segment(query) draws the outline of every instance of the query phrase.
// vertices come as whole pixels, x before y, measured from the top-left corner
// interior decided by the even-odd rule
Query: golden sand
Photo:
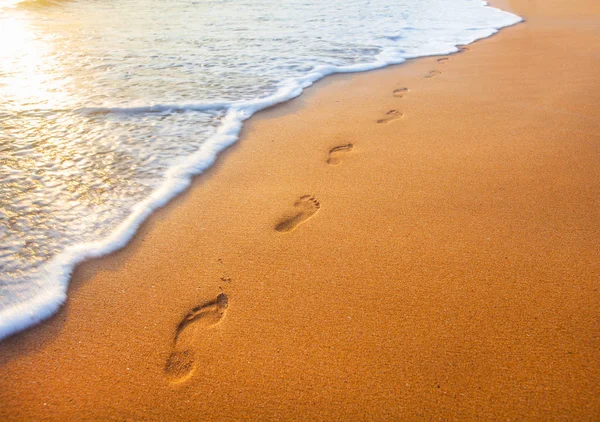
[[[192,188],[145,223],[132,243],[122,251],[77,268],[65,306],[50,320],[0,343],[0,420],[309,420],[599,420],[600,410],[600,4],[594,0],[518,0],[493,2],[526,18],[526,22],[472,45],[456,55],[421,59],[373,73],[328,77],[300,98],[258,114],[247,123],[239,143],[222,155],[215,166],[196,180]]]

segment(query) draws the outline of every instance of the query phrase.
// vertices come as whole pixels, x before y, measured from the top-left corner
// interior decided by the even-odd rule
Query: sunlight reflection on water
[[[0,74],[1,79],[0,95],[3,100],[3,107],[14,111],[30,108],[52,108],[64,103],[68,94],[67,83],[69,78],[56,79],[58,64],[52,43],[46,41],[46,37],[29,22],[16,16],[1,16],[0,21]]]

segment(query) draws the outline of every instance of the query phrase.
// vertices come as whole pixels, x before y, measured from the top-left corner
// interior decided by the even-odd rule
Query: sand
[[[80,266],[75,272],[66,305],[50,320],[0,343],[0,420],[594,420],[600,419],[600,116],[600,5],[594,0],[518,0],[493,2],[526,18],[528,22],[506,29],[456,55],[426,58],[375,72],[329,77],[300,98],[258,114],[247,123],[240,142],[223,154],[211,170],[197,178],[190,190],[154,215],[125,250]]]

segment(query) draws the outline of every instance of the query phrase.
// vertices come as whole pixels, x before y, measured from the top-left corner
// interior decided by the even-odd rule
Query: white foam
[[[223,109],[230,107],[232,102],[225,101],[223,102],[211,102],[195,104],[158,104],[146,106],[120,107],[91,107],[76,109],[75,112],[89,115],[98,114],[124,114],[128,115],[152,113],[182,112],[187,111],[203,111]]]
[[[219,153],[237,141],[244,121],[260,110],[299,96],[304,90],[323,77],[335,73],[363,72],[403,62],[409,58],[431,55],[449,54],[458,51],[457,45],[464,45],[493,34],[500,28],[518,23],[522,19],[507,13],[500,13],[497,26],[466,31],[457,38],[420,46],[418,52],[407,49],[401,51],[391,46],[383,49],[372,61],[345,66],[320,65],[301,77],[285,81],[273,95],[246,101],[221,101],[191,104],[157,104],[148,106],[80,108],[77,112],[85,114],[132,114],[219,110],[227,111],[216,132],[194,153],[169,169],[163,182],[144,200],[133,207],[131,214],[106,238],[69,247],[45,264],[35,276],[39,293],[33,298],[0,311],[0,340],[39,322],[54,314],[65,300],[69,280],[75,266],[86,260],[108,254],[124,247],[134,235],[142,223],[155,210],[161,207],[189,186],[193,177],[208,169],[215,161]]]

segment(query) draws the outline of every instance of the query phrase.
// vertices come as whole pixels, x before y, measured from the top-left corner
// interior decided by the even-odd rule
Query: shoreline
[[[0,341],[10,336],[36,325],[54,315],[66,300],[72,273],[76,267],[87,261],[109,255],[124,248],[136,234],[140,226],[157,210],[163,207],[187,189],[198,175],[205,173],[226,149],[239,141],[244,122],[260,111],[277,106],[300,96],[304,91],[328,76],[368,72],[402,64],[412,59],[384,60],[391,55],[382,53],[373,61],[341,66],[320,65],[309,73],[295,79],[267,97],[229,103],[221,102],[180,105],[156,105],[145,107],[119,108],[82,108],[74,110],[82,113],[113,112],[157,112],[171,110],[201,110],[228,107],[227,112],[220,127],[200,148],[180,163],[168,169],[162,183],[146,198],[134,206],[131,213],[117,226],[106,237],[85,243],[74,244],[60,252],[40,267],[38,273],[45,274],[28,280],[34,284],[48,286],[42,289],[43,293],[33,297],[10,308],[0,311]],[[458,51],[420,57],[435,57],[461,52],[462,44],[457,44]],[[496,32],[479,40],[495,35],[500,30],[521,23],[519,21],[495,30]]]
[[[125,249],[76,268],[66,305],[50,320],[0,343],[2,419],[61,418],[190,419],[199,414],[224,419],[374,418],[387,419],[561,418],[592,419],[600,414],[598,356],[598,204],[597,94],[594,35],[588,27],[570,33],[576,23],[557,20],[551,5],[528,17],[536,4],[510,2],[527,22],[470,45],[468,53],[438,58],[424,58],[364,74],[330,76],[296,99],[260,113],[247,122],[237,142],[186,192],[152,215]],[[192,372],[183,364],[168,372],[171,355],[188,350],[193,350]],[[573,54],[553,72],[540,72],[542,64],[557,63],[558,52]],[[589,2],[581,0],[569,5],[575,17]],[[585,51],[574,51],[569,45],[586,45]]]

